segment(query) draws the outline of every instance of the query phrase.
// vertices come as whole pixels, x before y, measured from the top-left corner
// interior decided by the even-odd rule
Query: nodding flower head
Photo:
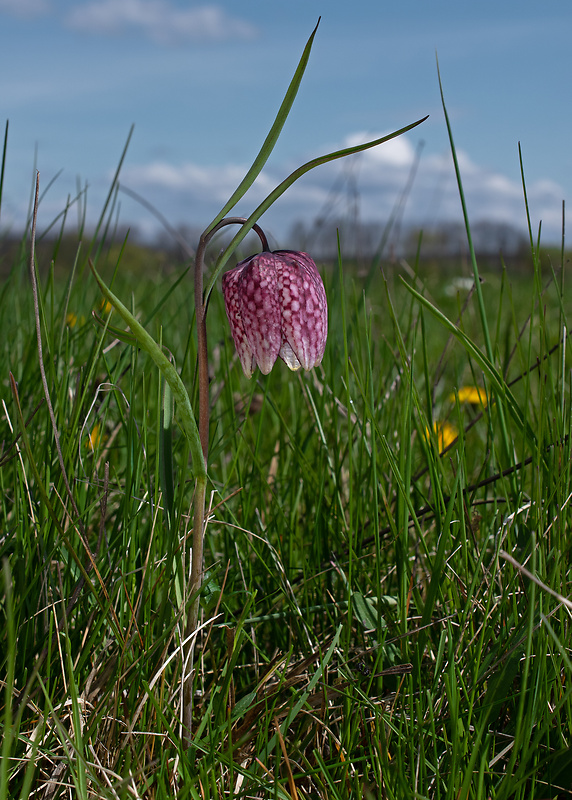
[[[302,368],[309,370],[321,362],[324,352],[327,334],[327,302],[323,283],[314,261],[304,252],[283,250],[272,252],[266,251],[248,258],[223,275],[222,284],[226,310],[235,344],[245,375],[251,377],[257,365],[264,375],[270,372],[279,355],[293,371]]]

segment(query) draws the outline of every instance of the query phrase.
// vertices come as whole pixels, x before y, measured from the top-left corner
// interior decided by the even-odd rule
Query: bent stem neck
[[[247,218],[237,217],[229,217],[222,220],[214,227],[206,231],[201,235],[195,258],[194,279],[195,309],[197,332],[199,391],[199,433],[206,467],[208,460],[209,432],[209,421],[210,417],[209,398],[208,356],[206,326],[206,315],[208,299],[203,297],[203,279],[205,254],[207,246],[214,234],[227,225],[236,224],[242,225],[247,222]],[[256,223],[253,228],[261,240],[263,250],[269,250],[268,242],[264,233]]]
[[[208,465],[209,423],[210,416],[209,399],[208,353],[206,329],[206,315],[208,299],[203,297],[203,282],[204,260],[207,245],[214,234],[224,226],[232,224],[245,224],[247,219],[239,217],[230,217],[224,219],[211,229],[201,235],[196,254],[194,275],[195,309],[197,333],[199,390],[199,434],[205,466],[205,474],[196,476],[195,485],[191,572],[189,590],[190,600],[185,631],[183,653],[183,720],[184,742],[187,748],[192,744],[193,691],[193,658],[199,614],[199,605],[203,566],[203,546],[207,481],[206,470]],[[268,250],[268,243],[265,235],[259,225],[254,225],[253,230],[258,234],[264,250]]]

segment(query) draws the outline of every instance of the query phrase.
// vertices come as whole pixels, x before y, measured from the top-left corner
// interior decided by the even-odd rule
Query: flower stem
[[[222,220],[213,228],[204,232],[200,238],[195,260],[194,275],[195,309],[197,332],[199,395],[199,422],[198,427],[205,469],[204,473],[196,475],[195,484],[191,572],[189,590],[191,601],[189,606],[184,639],[183,658],[183,725],[185,746],[190,747],[192,739],[193,679],[194,675],[193,658],[199,614],[199,605],[203,566],[203,541],[204,537],[209,435],[210,407],[209,396],[208,353],[207,343],[206,318],[208,301],[204,299],[203,284],[204,258],[207,246],[213,235],[223,227],[232,224],[244,224],[247,219],[240,217],[229,217]],[[257,224],[252,227],[260,239],[264,251],[269,249],[265,234]]]
[[[202,578],[204,524],[207,477],[197,476],[195,483],[194,512],[191,573],[189,590],[191,601],[189,608],[184,638],[185,642],[183,650],[183,720],[184,742],[186,747],[190,746],[192,739],[193,685],[193,660],[199,612],[199,603]]]
[[[210,411],[209,402],[208,351],[207,347],[206,320],[207,305],[203,296],[203,282],[204,260],[206,248],[213,235],[223,227],[232,224],[243,224],[247,222],[246,218],[238,217],[228,217],[220,221],[213,229],[204,232],[200,238],[195,260],[194,284],[197,333],[199,388],[199,432],[205,463],[208,464],[209,426]],[[264,251],[269,250],[267,239],[261,228],[255,224],[252,229],[258,234]]]

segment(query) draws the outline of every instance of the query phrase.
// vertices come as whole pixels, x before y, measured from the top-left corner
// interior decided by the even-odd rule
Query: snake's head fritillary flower
[[[309,370],[321,362],[324,352],[327,334],[327,302],[323,283],[314,261],[304,252],[283,250],[272,252],[265,251],[244,260],[223,275],[222,284],[226,310],[235,344],[245,375],[251,377],[257,365],[264,375],[270,372],[279,355],[293,371],[302,368]]]

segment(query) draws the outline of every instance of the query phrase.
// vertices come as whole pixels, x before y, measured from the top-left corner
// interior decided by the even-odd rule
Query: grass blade
[[[102,292],[108,301],[112,304],[124,321],[130,328],[139,345],[152,359],[169,385],[174,398],[178,405],[179,411],[179,422],[188,440],[191,451],[195,476],[206,478],[206,471],[198,429],[187,391],[176,369],[149,334],[107,286],[96,270],[94,264],[90,260],[90,267]]]
[[[232,254],[264,213],[302,176],[315,168],[335,160],[352,155],[382,144],[411,130],[426,120],[427,115],[417,121],[387,135],[365,143],[333,152],[311,160],[294,171],[272,191],[250,216],[223,252],[217,261],[216,267],[206,289],[205,297],[208,298],[220,272]]]
[[[272,151],[279,137],[293,104],[303,77],[309,59],[313,41],[319,25],[320,19],[308,40],[294,75],[272,126],[258,154],[249,170],[233,194],[206,230],[207,233],[221,221],[245,194],[252,185],[260,173]]]

